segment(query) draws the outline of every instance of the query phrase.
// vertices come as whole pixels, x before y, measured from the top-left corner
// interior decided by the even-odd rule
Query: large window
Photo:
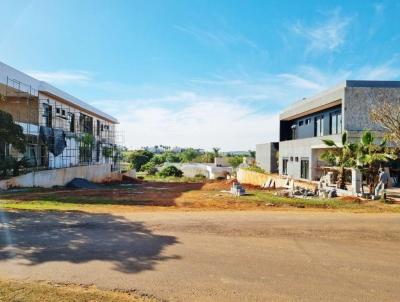
[[[297,137],[297,128],[296,124],[295,124],[291,126],[292,134],[292,140],[296,139]]]
[[[93,134],[93,118],[84,114],[81,113],[79,119],[81,131],[85,133],[92,134]]]
[[[282,173],[283,175],[287,175],[288,174],[287,171],[288,159],[286,158],[285,157],[282,161]]]
[[[301,178],[305,179],[309,179],[309,160],[307,159],[302,159],[301,162]]]
[[[45,103],[43,103],[43,113],[44,123],[46,127],[52,127],[52,117],[53,115],[52,110],[52,106],[49,105]]]
[[[342,118],[341,111],[339,110],[330,114],[330,134],[338,134],[342,133]]]
[[[323,119],[323,115],[320,115],[315,117],[314,136],[323,136],[324,134]]]

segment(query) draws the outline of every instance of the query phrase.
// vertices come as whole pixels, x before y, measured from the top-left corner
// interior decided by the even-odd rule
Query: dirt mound
[[[228,190],[232,185],[232,183],[236,180],[222,180],[220,181],[216,180],[214,181],[210,181],[206,182],[203,188],[203,190]]]
[[[350,203],[362,203],[362,199],[359,198],[354,196],[342,196],[344,197],[339,197],[339,200]]]

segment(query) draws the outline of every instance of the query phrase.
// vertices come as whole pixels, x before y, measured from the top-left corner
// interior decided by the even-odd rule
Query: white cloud
[[[324,21],[315,25],[307,26],[299,22],[291,26],[292,31],[301,36],[305,38],[309,43],[306,51],[333,51],[337,50],[340,46],[344,44],[347,33],[348,26],[352,19],[349,17],[341,16],[339,8],[330,13],[329,17]]]
[[[225,151],[254,149],[256,143],[271,141],[277,141],[279,133],[279,126],[277,114],[256,113],[247,106],[221,101],[199,101],[180,109],[168,109],[156,107],[149,107],[132,109],[121,118],[121,127],[125,135],[125,144],[129,147],[140,147],[146,145],[162,144],[176,146],[190,146],[208,149],[217,146],[223,147]]]
[[[52,72],[35,70],[25,72],[29,75],[40,80],[48,82],[54,84],[79,83],[83,83],[88,82],[92,79],[91,73],[86,71],[56,71]]]

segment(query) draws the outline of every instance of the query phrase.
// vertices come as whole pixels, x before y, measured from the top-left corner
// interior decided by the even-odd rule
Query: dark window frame
[[[309,159],[301,159],[300,162],[300,177],[303,179],[309,179],[309,173],[310,163]]]
[[[288,171],[287,170],[289,159],[287,158],[283,158],[282,161],[282,175],[288,175]]]

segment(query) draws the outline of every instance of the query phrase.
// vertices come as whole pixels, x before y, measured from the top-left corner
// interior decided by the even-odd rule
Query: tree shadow
[[[181,258],[177,256],[162,256],[163,251],[168,247],[178,243],[176,237],[154,234],[142,222],[130,221],[123,217],[107,214],[93,214],[77,212],[4,212],[0,212],[3,217],[0,221],[0,261],[14,258],[26,260],[30,266],[52,261],[65,261],[73,263],[83,263],[95,260],[106,261],[113,263],[116,270],[127,273],[137,273],[144,270],[152,270],[158,262]]]

